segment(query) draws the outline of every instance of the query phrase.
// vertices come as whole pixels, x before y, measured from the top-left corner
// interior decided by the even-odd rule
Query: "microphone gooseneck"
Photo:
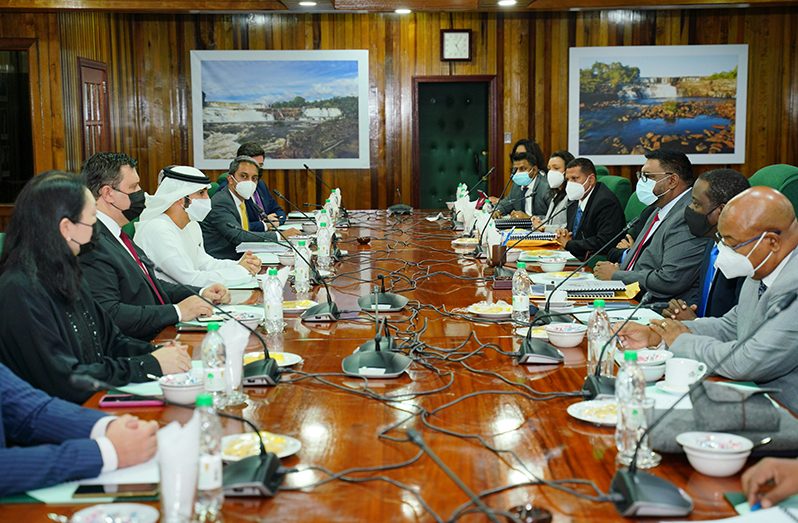
[[[467,192],[470,194],[477,186],[488,179],[495,170],[495,166],[489,169],[486,174],[485,174],[475,182],[470,188],[469,187]]]
[[[310,221],[313,221],[313,219],[303,211],[299,207],[286,197],[282,193],[275,189],[272,189],[272,192],[289,204],[292,208],[303,215],[303,217]]]
[[[506,194],[507,189],[512,182],[512,176],[505,185],[500,196],[497,201],[495,209],[497,209],[499,205],[503,200],[505,192]],[[485,232],[490,221],[490,217],[489,217],[482,229],[479,235],[480,240]],[[475,256],[479,256],[481,246],[478,242],[472,254]],[[464,234],[468,234],[469,231],[464,231]]]

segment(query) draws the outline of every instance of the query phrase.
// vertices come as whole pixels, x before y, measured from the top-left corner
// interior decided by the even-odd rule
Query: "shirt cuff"
[[[108,425],[117,418],[114,416],[107,416],[98,420],[93,427],[90,434],[90,438],[96,441],[100,451],[103,463],[102,472],[112,471],[118,469],[118,457],[112,442],[105,435]]]
[[[621,254],[620,263],[623,264],[628,253],[629,249],[625,249]]]
[[[178,322],[181,322],[182,320],[180,309],[178,305],[176,304],[172,305],[174,306],[177,316]]]

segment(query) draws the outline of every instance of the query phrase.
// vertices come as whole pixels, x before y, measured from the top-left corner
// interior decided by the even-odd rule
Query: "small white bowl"
[[[306,234],[311,235],[316,233],[318,229],[318,227],[315,223],[309,222],[303,222],[302,225],[302,231]]]
[[[163,392],[164,399],[171,402],[183,405],[193,405],[198,395],[204,392],[204,382],[197,382],[190,372],[177,374],[165,375],[159,379],[159,384]]]
[[[703,474],[715,477],[724,477],[731,476],[739,472],[744,466],[751,451],[742,452],[742,453],[729,454],[701,451],[696,450],[688,447],[683,448],[691,465],[694,469]]]
[[[552,258],[539,261],[539,266],[543,272],[558,272],[563,271],[566,265],[566,260],[559,258]]]
[[[570,323],[553,323],[546,326],[545,329],[550,342],[558,347],[569,348],[578,346],[584,338],[587,330],[587,326],[582,324]]]
[[[661,379],[665,374],[665,365],[660,364],[660,365],[647,366],[645,365],[640,365],[641,370],[642,370],[645,377],[645,382],[655,382]]]
[[[753,447],[753,443],[747,438],[729,433],[715,432],[689,431],[678,434],[676,438],[677,442],[685,448],[689,448],[695,451],[704,453],[727,454],[738,454],[751,451]]]
[[[279,263],[285,266],[293,266],[295,261],[293,251],[289,251],[289,252],[278,255]]]

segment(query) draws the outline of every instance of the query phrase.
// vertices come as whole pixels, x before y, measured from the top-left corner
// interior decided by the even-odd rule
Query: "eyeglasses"
[[[672,175],[676,173],[665,171],[667,172],[653,172],[637,171],[636,174],[638,180],[647,181],[650,179],[654,179],[653,176],[662,175]]]
[[[778,235],[782,232],[778,230],[768,230],[770,231],[765,231],[755,237],[732,246],[726,243],[719,231],[716,231],[714,237],[717,243],[722,244],[730,248],[735,251],[744,246],[752,243],[759,240],[761,238],[766,234],[771,233]]]

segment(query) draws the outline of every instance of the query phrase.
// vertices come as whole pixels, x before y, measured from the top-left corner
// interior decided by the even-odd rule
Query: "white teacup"
[[[686,358],[671,358],[665,362],[665,385],[672,389],[685,389],[698,380],[706,373],[707,367],[704,363],[694,360]]]

